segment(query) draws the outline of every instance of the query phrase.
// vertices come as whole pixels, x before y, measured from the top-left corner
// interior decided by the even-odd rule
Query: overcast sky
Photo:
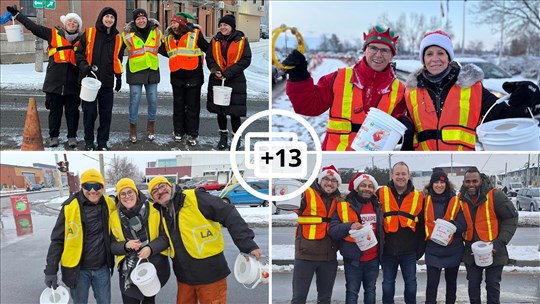
[[[311,36],[334,33],[341,37],[345,37],[349,39],[358,38],[364,39],[362,33],[367,31],[370,25],[376,24],[377,20],[384,12],[394,22],[403,12],[409,18],[410,13],[425,14],[427,22],[433,15],[441,19],[441,1],[308,1],[270,1],[271,13],[271,27],[275,28],[282,24],[289,26],[297,27],[302,34]],[[500,34],[494,34],[486,24],[479,25],[472,23],[479,18],[472,15],[469,11],[476,1],[468,1],[465,5],[466,10],[465,19],[465,45],[467,46],[471,40],[482,40],[485,48],[491,50],[495,43],[500,40]],[[449,16],[454,34],[454,46],[461,44],[463,27],[463,0],[453,0],[449,2],[449,15],[447,11],[447,1],[442,0],[445,16]]]

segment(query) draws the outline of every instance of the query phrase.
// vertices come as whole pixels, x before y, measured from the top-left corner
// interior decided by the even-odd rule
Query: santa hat
[[[79,26],[79,31],[82,27],[82,20],[80,16],[78,14],[74,13],[68,13],[68,14],[60,16],[60,19],[65,28],[65,26],[68,20],[73,19],[77,22]]]
[[[420,60],[424,65],[424,53],[427,48],[434,45],[443,48],[447,53],[449,57],[449,62],[453,61],[454,57],[454,52],[452,43],[449,35],[443,31],[437,30],[438,31],[430,32],[426,33],[423,38],[420,45],[420,50],[419,54]]]
[[[324,167],[321,171],[318,176],[318,178],[319,184],[323,178],[327,176],[331,176],[335,178],[338,182],[338,186],[342,181],[338,171],[333,165],[329,165],[331,166]]]
[[[171,18],[171,22],[175,22],[180,24],[181,25],[186,25],[187,23],[187,18],[179,12]]]
[[[363,33],[364,39],[364,43],[363,47],[364,53],[367,46],[371,43],[379,43],[384,44],[391,48],[393,55],[397,54],[396,53],[396,49],[397,39],[400,37],[395,35],[394,31],[389,28],[385,28],[377,25],[371,28],[370,32],[367,34]]]
[[[357,173],[349,183],[349,185],[348,190],[351,191],[355,190],[355,192],[362,181],[367,180],[371,181],[373,183],[374,189],[378,189],[378,184],[374,177],[368,174],[364,173]]]

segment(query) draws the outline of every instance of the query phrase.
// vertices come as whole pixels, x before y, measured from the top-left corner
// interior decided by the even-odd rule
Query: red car
[[[203,188],[208,191],[217,190],[222,190],[225,186],[225,184],[221,184],[219,183],[215,180],[207,180],[202,183],[197,185],[196,188]]]

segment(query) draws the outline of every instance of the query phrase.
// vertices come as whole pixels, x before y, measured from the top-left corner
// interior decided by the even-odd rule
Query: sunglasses
[[[86,183],[82,185],[83,189],[89,191],[93,190],[97,192],[98,191],[102,189],[104,187],[101,184],[97,183]]]

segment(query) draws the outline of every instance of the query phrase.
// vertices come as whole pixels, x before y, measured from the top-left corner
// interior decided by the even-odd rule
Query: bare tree
[[[484,45],[482,41],[480,40],[477,40],[473,41],[469,41],[468,50],[470,52],[478,55],[482,53],[484,48]]]
[[[506,32],[510,34],[517,34],[526,31],[540,31],[540,1],[534,0],[500,1],[482,0],[475,5],[472,10],[479,18],[476,24],[487,24],[499,32],[500,26],[499,21],[504,18],[506,27]]]
[[[114,155],[112,160],[108,164],[110,168],[105,171],[109,179],[114,185],[121,179],[127,177],[133,179],[137,183],[142,181],[143,175],[139,168],[134,164],[132,160],[125,157],[119,157]]]
[[[332,34],[330,39],[329,41],[330,47],[334,52],[338,53],[343,52],[343,46],[340,40],[337,36],[336,34]]]

